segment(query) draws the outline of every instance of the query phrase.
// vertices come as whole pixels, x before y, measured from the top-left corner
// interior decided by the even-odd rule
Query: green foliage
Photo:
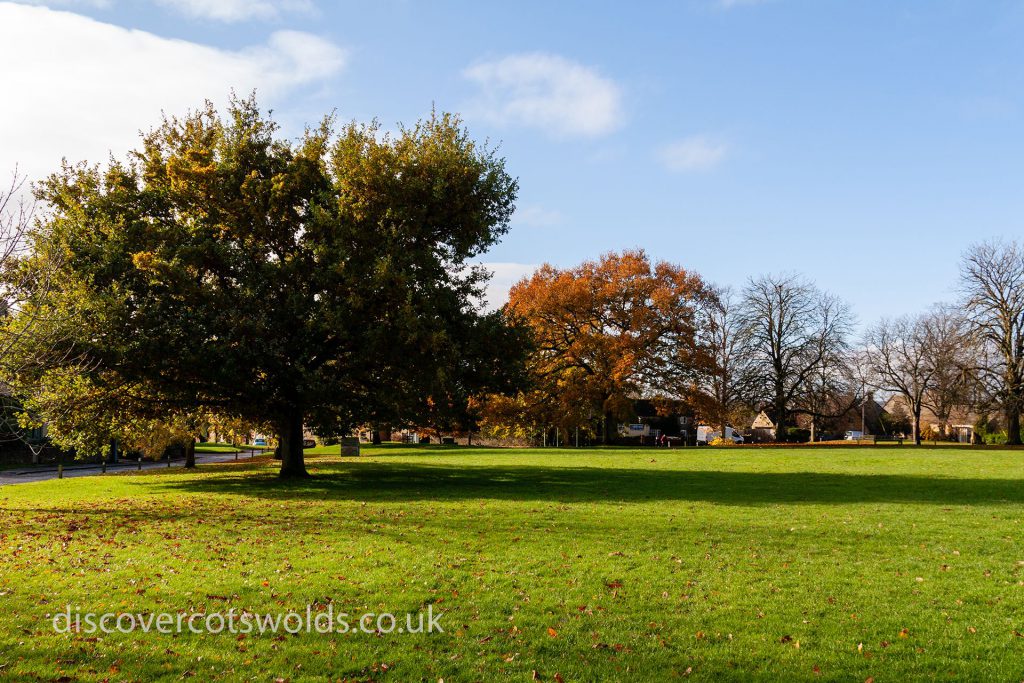
[[[181,119],[171,118],[144,136],[141,148],[106,167],[69,165],[39,186],[39,197],[53,208],[50,219],[36,234],[36,266],[59,253],[62,263],[62,281],[37,305],[54,310],[66,353],[33,372],[25,383],[44,381],[53,372],[65,383],[84,382],[101,393],[135,387],[165,408],[215,412],[252,422],[273,424],[286,443],[283,470],[302,475],[300,434],[303,423],[326,435],[342,433],[358,422],[382,416],[410,419],[438,410],[456,413],[473,391],[500,390],[514,378],[519,335],[500,313],[482,314],[474,303],[488,277],[484,269],[466,264],[496,242],[507,229],[518,187],[495,153],[472,142],[456,117],[440,113],[393,136],[381,135],[377,125],[344,125],[336,135],[329,118],[295,142],[285,141],[252,98],[233,101],[223,118],[210,105]],[[92,433],[78,437],[84,444],[98,441]]]

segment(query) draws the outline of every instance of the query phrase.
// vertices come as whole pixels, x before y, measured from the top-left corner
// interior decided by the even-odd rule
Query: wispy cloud
[[[712,139],[702,135],[696,135],[664,145],[658,152],[658,156],[663,165],[671,171],[693,171],[709,169],[721,163],[728,156],[729,148],[726,143]]]
[[[308,13],[316,11],[312,0],[150,0],[156,4],[170,8],[192,18],[213,20],[228,23],[255,20],[277,20],[286,14],[297,12]],[[107,9],[113,6],[115,0],[14,0],[22,4],[47,6],[57,9],[73,9],[80,8]]]
[[[47,6],[57,8],[82,8],[105,9],[111,8],[113,4],[112,0],[14,0],[21,4],[43,6]]]
[[[541,206],[532,205],[519,208],[516,211],[513,218],[514,223],[530,227],[552,227],[562,223],[563,217],[559,211],[545,208]]]
[[[557,136],[600,136],[617,129],[624,120],[621,88],[617,83],[591,68],[557,55],[542,53],[527,53],[507,56],[497,60],[478,63],[464,70],[464,77],[480,86],[480,94],[468,107],[469,114],[481,116],[501,125],[521,125],[541,128]]]
[[[232,88],[241,94],[256,89],[265,106],[295,98],[306,88],[317,87],[342,70],[346,62],[346,50],[318,36],[294,31],[275,31],[266,43],[238,50],[226,50],[182,40],[170,40],[144,31],[130,30],[70,12],[0,2],[0,64],[6,65],[3,81],[8,96],[0,110],[0,172],[16,165],[33,180],[58,169],[62,159],[104,161],[110,151],[120,155],[137,142],[137,131],[159,123],[160,113],[177,114],[201,105],[204,97],[222,101]]]
[[[765,4],[771,0],[716,0],[716,5],[721,8],[728,9],[743,6],[753,6],[751,5]]]
[[[491,310],[497,309],[507,303],[510,289],[523,278],[532,274],[537,268],[537,264],[531,264],[511,262],[484,262],[480,264],[489,270],[493,276],[486,289],[484,306]]]
[[[295,12],[314,12],[314,6],[310,0],[156,0],[157,3],[177,10],[187,15],[195,18],[210,19],[225,22],[237,22],[251,20],[274,20],[286,13]]]

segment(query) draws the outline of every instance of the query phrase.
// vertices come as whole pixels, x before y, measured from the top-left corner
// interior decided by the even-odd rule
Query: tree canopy
[[[36,267],[56,253],[62,260],[61,281],[37,305],[66,313],[52,318],[65,329],[73,363],[51,362],[35,376],[73,371],[86,374],[91,385],[115,392],[137,387],[166,407],[207,409],[275,426],[282,442],[282,476],[303,476],[302,433],[304,425],[326,434],[339,434],[375,412],[411,419],[441,402],[446,405],[479,390],[497,390],[513,379],[519,336],[501,312],[483,313],[477,303],[488,273],[469,263],[507,232],[518,186],[494,151],[477,145],[454,115],[437,114],[394,135],[383,134],[376,124],[347,124],[336,131],[330,117],[295,141],[281,138],[278,127],[251,98],[233,100],[222,117],[210,104],[182,118],[166,118],[129,156],[104,166],[66,165],[37,188],[52,212],[35,237]]]
[[[529,362],[535,393],[520,397],[512,406],[495,405],[494,414],[518,415],[525,423],[570,427],[589,427],[594,420],[601,420],[604,442],[614,439],[615,419],[629,414],[632,400],[645,396],[691,397],[714,361],[703,336],[707,329],[714,293],[699,275],[667,262],[652,263],[643,250],[609,254],[567,270],[545,265],[512,288],[507,309],[512,316],[525,322],[533,333],[536,346]]]

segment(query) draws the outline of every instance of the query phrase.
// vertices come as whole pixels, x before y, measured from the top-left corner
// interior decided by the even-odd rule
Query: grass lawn
[[[1024,452],[902,448],[628,451],[365,448],[363,458],[312,455],[310,481],[280,484],[268,458],[182,470],[158,470],[0,487],[0,679],[53,681],[256,680],[532,681],[657,680],[686,677],[697,680],[1021,680],[1024,675]],[[307,605],[348,613],[442,611],[443,634],[172,635],[54,633],[47,616],[68,604],[84,612],[304,612]]]
[[[255,450],[267,450],[272,448],[267,446],[245,445],[234,445],[226,443],[216,442],[200,442],[196,444],[195,451],[198,453],[224,453],[247,452]]]

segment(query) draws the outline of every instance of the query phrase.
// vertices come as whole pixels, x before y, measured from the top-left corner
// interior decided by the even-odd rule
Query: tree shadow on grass
[[[482,466],[347,461],[335,463],[319,463],[315,478],[285,482],[269,474],[233,472],[186,481],[150,482],[146,484],[181,492],[237,495],[278,500],[397,501],[453,501],[475,499],[572,502],[628,502],[675,501],[709,502],[726,505],[900,503],[955,505],[1024,503],[1024,482],[1015,479],[951,478],[934,476],[800,472],[691,471],[606,467]]]

